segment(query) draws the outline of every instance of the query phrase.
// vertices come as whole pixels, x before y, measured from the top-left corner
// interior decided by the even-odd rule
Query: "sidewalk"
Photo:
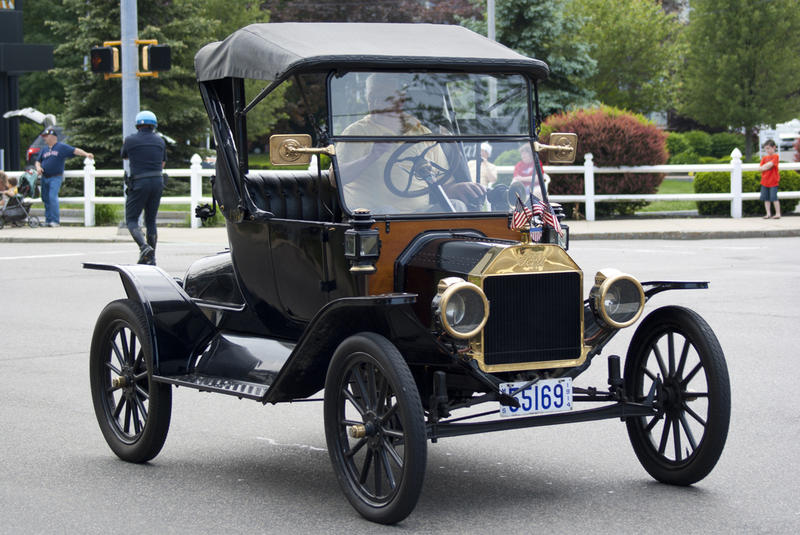
[[[678,240],[774,237],[787,237],[800,236],[800,214],[795,213],[778,219],[765,220],[760,217],[746,217],[741,219],[692,217],[688,218],[637,218],[594,221],[568,221],[571,240],[606,239],[655,239]],[[42,227],[34,229],[7,225],[0,232],[0,242],[130,242],[131,238],[126,229],[106,227],[63,226],[56,228]],[[158,227],[159,243],[199,243],[227,245],[226,229],[221,227],[192,229],[185,227]]]

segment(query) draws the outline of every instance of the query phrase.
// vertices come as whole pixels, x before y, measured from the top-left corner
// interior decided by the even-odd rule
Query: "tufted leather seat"
[[[323,171],[320,176],[314,171],[251,171],[245,178],[246,186],[255,204],[263,210],[270,211],[278,218],[312,221],[339,221],[341,217],[337,190],[330,184],[329,171]]]

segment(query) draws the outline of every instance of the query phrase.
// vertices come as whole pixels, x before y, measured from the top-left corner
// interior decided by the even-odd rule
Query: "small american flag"
[[[518,196],[517,199],[516,206],[512,216],[511,226],[512,230],[517,230],[525,228],[530,222],[533,215],[530,209],[526,206],[524,204]]]
[[[557,217],[554,212],[552,207],[548,204],[540,200],[534,195],[531,193],[530,198],[533,209],[533,214],[541,217],[543,222],[554,229],[559,235],[563,236],[564,232]]]

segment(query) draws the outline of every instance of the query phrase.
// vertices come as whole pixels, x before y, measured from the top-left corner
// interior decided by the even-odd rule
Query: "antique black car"
[[[588,295],[584,295],[584,273],[568,254],[569,230],[558,207],[548,199],[539,155],[552,163],[575,159],[575,135],[557,134],[539,140],[538,86],[548,76],[547,64],[521,55],[461,27],[417,24],[283,24],[253,24],[199,50],[195,60],[197,77],[217,145],[214,205],[200,207],[202,217],[221,211],[226,221],[230,249],[194,262],[180,281],[155,266],[87,264],[86,268],[118,271],[128,298],[108,304],[98,319],[89,356],[92,394],[99,425],[111,449],[126,462],[146,462],[160,453],[169,429],[173,384],[272,404],[307,399],[324,390],[324,423],[329,455],[344,494],[361,516],[379,523],[396,523],[411,513],[419,497],[426,468],[427,444],[446,437],[611,418],[624,419],[636,455],[655,480],[688,486],[704,478],[716,464],[726,440],[730,411],[729,379],[722,349],[707,323],[692,310],[670,305],[653,311],[639,323],[625,357],[607,356],[608,384],[580,386],[575,382],[619,330],[637,323],[647,300],[665,290],[707,288],[707,282],[644,281],[612,269],[598,271]],[[296,166],[293,170],[254,171],[248,165],[248,118],[277,95],[292,105],[294,130],[270,138],[271,162]],[[529,185],[485,180],[479,148],[486,143],[499,148],[531,147],[537,171]]]

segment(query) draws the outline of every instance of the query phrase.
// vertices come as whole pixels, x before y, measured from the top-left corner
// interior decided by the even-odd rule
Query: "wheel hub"
[[[112,386],[116,388],[121,388],[123,395],[127,398],[132,398],[134,394],[135,384],[135,376],[132,367],[128,366],[124,366],[121,371],[120,375],[112,379]]]
[[[363,438],[367,437],[369,440],[369,444],[371,447],[380,434],[380,430],[379,419],[375,414],[370,412],[364,415],[364,424],[356,424],[349,427],[348,432],[352,438]]]
[[[682,388],[679,380],[673,378],[669,378],[664,383],[662,389],[664,407],[670,409],[675,409],[680,407],[682,403]]]

